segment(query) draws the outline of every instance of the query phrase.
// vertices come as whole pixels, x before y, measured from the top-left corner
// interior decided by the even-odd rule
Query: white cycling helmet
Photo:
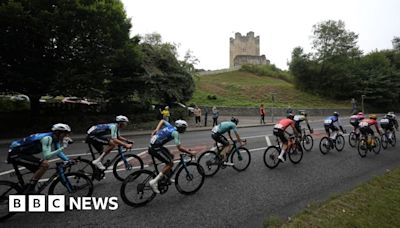
[[[51,129],[53,131],[58,131],[71,132],[71,128],[66,124],[60,123],[56,123],[58,124],[54,124]]]
[[[188,125],[186,121],[182,120],[176,120],[175,122],[175,126],[178,128],[187,128]]]
[[[116,116],[116,122],[129,122],[129,119],[125,116],[121,115],[117,115],[119,116]]]

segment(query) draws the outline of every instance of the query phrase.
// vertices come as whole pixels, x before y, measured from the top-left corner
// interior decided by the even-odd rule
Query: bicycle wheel
[[[306,135],[302,141],[302,145],[305,151],[311,151],[313,147],[313,137],[310,135]]]
[[[321,153],[325,155],[326,154],[331,150],[332,143],[330,138],[326,137],[323,137],[320,142],[319,147]]]
[[[356,132],[350,132],[349,137],[349,145],[354,148],[355,147],[357,146],[357,139],[358,141],[357,136],[355,133]]]
[[[341,135],[337,135],[335,143],[335,147],[338,152],[339,150],[339,152],[343,150],[345,146],[345,138]]]
[[[294,164],[298,164],[302,159],[303,155],[303,151],[301,146],[299,142],[296,142],[296,146],[292,147],[289,151],[289,160]]]
[[[156,177],[155,173],[148,170],[139,170],[130,174],[123,182],[120,189],[121,199],[128,205],[134,207],[142,206],[153,200],[156,195],[153,191],[148,182],[152,179]]]
[[[202,166],[204,171],[204,175],[208,177],[211,176],[215,175],[218,171],[221,165],[220,160],[217,155],[216,152],[212,151],[207,151],[200,155],[200,156],[198,160],[198,163]]]
[[[278,158],[278,157],[280,153],[279,147],[275,146],[270,146],[265,150],[264,155],[264,162],[267,167],[271,169],[277,167],[280,162],[280,161]]]
[[[359,139],[358,146],[358,151],[359,155],[363,158],[364,157],[366,157],[367,151],[368,150],[367,145],[367,141],[366,143],[365,139],[361,139],[360,141]]]
[[[379,154],[381,149],[381,142],[379,138],[375,136],[375,145],[372,150],[374,150],[372,151],[376,154]]]
[[[0,181],[0,221],[4,221],[9,218],[15,214],[15,212],[9,212],[9,196],[12,195],[18,195],[22,191],[18,184],[8,181]]]
[[[79,157],[75,159],[77,161],[75,165],[70,166],[66,169],[66,173],[68,173],[72,172],[85,174],[87,176],[93,181],[95,179],[95,175],[94,174],[96,169],[92,163],[91,161]]]
[[[120,156],[114,163],[113,168],[113,172],[114,176],[120,181],[123,181],[127,176],[133,172],[138,170],[143,169],[144,165],[142,160],[139,156],[132,154],[124,154],[125,159],[128,161],[128,166],[130,167],[126,167],[124,162]]]
[[[186,167],[182,165],[177,172],[177,173],[175,177],[175,185],[177,190],[182,194],[189,195],[194,193],[198,191],[202,186],[205,178],[204,173],[203,167],[198,164],[193,162],[188,162],[190,163],[186,163]]]
[[[385,133],[381,135],[381,144],[383,149],[387,149],[389,143],[388,136],[387,137],[386,133]]]
[[[67,197],[88,197],[92,195],[93,191],[93,184],[90,178],[84,174],[71,172],[72,173],[65,173],[64,175],[66,179],[71,184],[71,188],[69,191],[67,188],[64,181],[62,181],[60,177],[56,178],[51,184],[49,188],[49,194],[52,195],[64,195]]]
[[[230,157],[230,161],[234,164],[233,167],[236,171],[243,171],[249,167],[251,160],[251,155],[248,149],[244,147],[241,147],[236,150],[237,151],[232,151],[232,153]]]

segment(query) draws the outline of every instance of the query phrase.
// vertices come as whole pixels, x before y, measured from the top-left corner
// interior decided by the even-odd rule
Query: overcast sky
[[[200,61],[196,67],[210,70],[229,68],[229,38],[234,36],[237,31],[244,35],[253,30],[256,36],[260,36],[260,54],[265,54],[270,61],[281,69],[287,69],[287,63],[290,59],[291,53],[294,47],[301,46],[307,52],[311,52],[312,25],[328,20],[344,20],[347,29],[359,34],[358,45],[366,54],[371,51],[392,48],[392,39],[396,36],[400,36],[400,0],[302,0],[229,0],[196,0],[123,0],[126,12],[132,23],[131,35],[142,35],[156,32],[161,35],[163,42],[169,42],[179,44],[179,53],[181,59],[189,48]]]

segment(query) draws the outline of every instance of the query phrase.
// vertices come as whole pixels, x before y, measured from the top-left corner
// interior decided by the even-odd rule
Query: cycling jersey
[[[372,130],[370,127],[373,126],[375,126],[377,132],[380,133],[379,127],[378,126],[378,122],[376,120],[372,119],[365,119],[360,122],[359,126],[362,131],[362,129],[366,129],[368,128]]]
[[[111,135],[111,138],[114,139],[118,138],[119,133],[118,124],[116,123],[111,123],[107,124],[99,124],[91,127],[87,132],[88,135],[101,136],[107,135]]]
[[[161,146],[167,143],[172,140],[174,140],[176,145],[180,145],[181,143],[179,134],[176,128],[171,125],[171,124],[164,120],[163,119],[165,127],[159,130],[151,139],[150,144],[153,145],[157,145]]]
[[[304,115],[295,115],[294,117],[294,121],[297,123],[299,123],[305,120],[306,120],[306,116]]]
[[[212,131],[214,133],[216,133],[223,134],[232,130],[235,132],[237,132],[237,129],[236,124],[231,121],[226,121],[222,122],[218,125],[213,128]]]
[[[282,131],[286,130],[286,128],[290,126],[294,129],[295,127],[295,122],[292,120],[288,118],[283,118],[285,119],[281,119],[278,123],[279,124],[274,125],[274,128],[284,130]]]
[[[360,121],[364,119],[364,115],[360,115],[356,114],[358,115],[352,115],[350,118],[350,124],[355,127],[359,127],[358,126],[360,122]]]

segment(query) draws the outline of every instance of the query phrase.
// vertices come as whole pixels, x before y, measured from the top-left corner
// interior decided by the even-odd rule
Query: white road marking
[[[267,146],[271,146],[271,142],[269,136],[265,136],[266,142],[267,142]]]

